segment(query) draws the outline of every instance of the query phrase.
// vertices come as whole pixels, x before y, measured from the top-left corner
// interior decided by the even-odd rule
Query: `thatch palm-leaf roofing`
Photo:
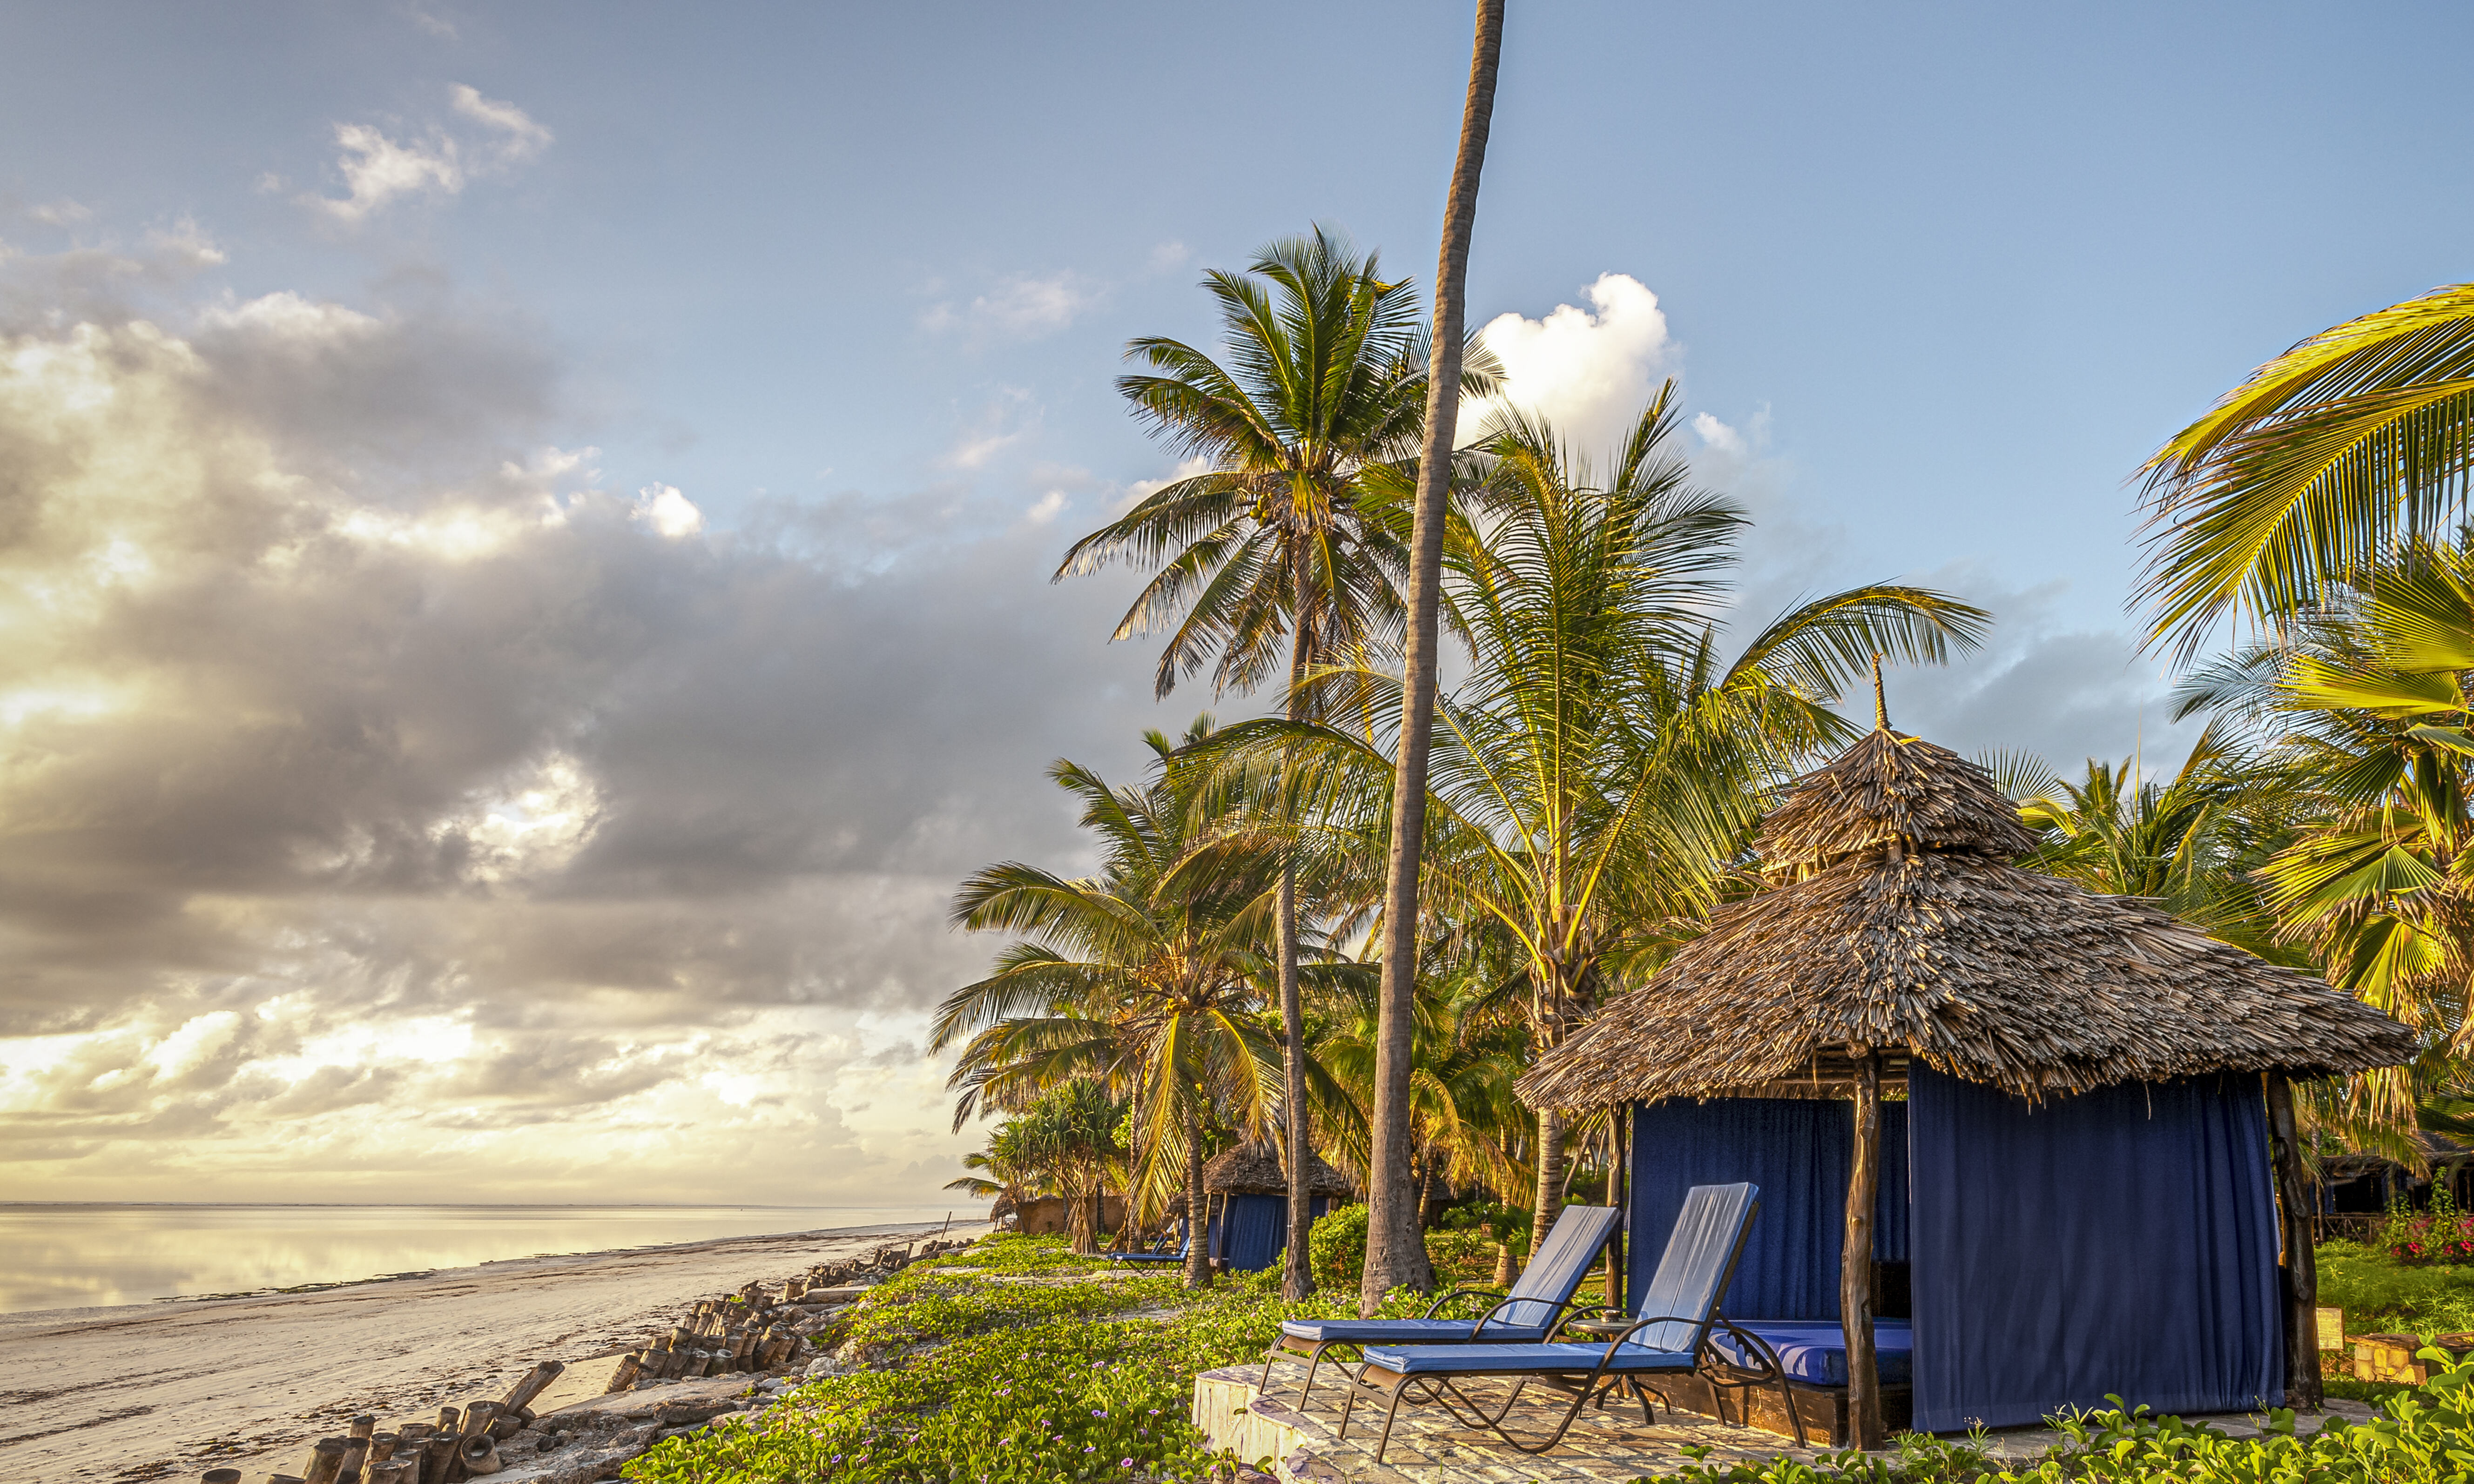
[[[1205,1165],[1202,1181],[1207,1191],[1244,1193],[1286,1193],[1288,1184],[1277,1148],[1266,1142],[1241,1144],[1220,1155]],[[1348,1179],[1318,1156],[1309,1152],[1307,1176],[1310,1193],[1346,1194],[1353,1188]]]
[[[2417,1047],[2410,1029],[2311,975],[2268,964],[2138,898],[2106,896],[2008,863],[2034,843],[1988,774],[1949,751],[1882,728],[1795,783],[1764,823],[1757,850],[1774,889],[1726,906],[1641,989],[1617,1000],[1570,1041],[1549,1050],[1516,1087],[1531,1106],[1582,1109],[1679,1096],[1826,1094],[1868,1050],[2033,1098],[2118,1084],[2221,1072],[2346,1073],[2411,1061]]]

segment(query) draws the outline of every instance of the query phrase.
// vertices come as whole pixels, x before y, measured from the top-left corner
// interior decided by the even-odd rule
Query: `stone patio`
[[[1371,1455],[1382,1426],[1382,1404],[1360,1401],[1345,1443],[1336,1436],[1348,1382],[1328,1364],[1321,1369],[1308,1408],[1294,1406],[1306,1368],[1299,1360],[1273,1364],[1267,1397],[1255,1392],[1260,1364],[1207,1372],[1198,1377],[1192,1419],[1212,1444],[1285,1484],[1503,1484],[1517,1480],[1604,1481],[1624,1484],[1645,1473],[1671,1472],[1696,1461],[1683,1449],[1707,1448],[1709,1464],[1814,1455],[1781,1435],[1659,1406],[1657,1424],[1643,1426],[1637,1404],[1628,1401],[1585,1409],[1557,1447],[1544,1454],[1520,1453],[1488,1432],[1461,1428],[1438,1407],[1403,1404],[1382,1466]],[[1533,1385],[1506,1423],[1517,1432],[1542,1437],[1569,1403],[1569,1396]],[[2016,1428],[1993,1433],[1986,1439],[1997,1457],[2032,1460],[2062,1436],[2047,1428]],[[2257,1415],[2231,1414],[2189,1419],[2234,1436],[2257,1435],[2267,1419]],[[2331,1400],[2328,1412],[2353,1421],[2367,1418],[2372,1409],[2361,1403]],[[2303,1414],[2299,1430],[2316,1431],[2321,1414]]]
[[[1629,1481],[1645,1472],[1675,1470],[1694,1461],[1683,1448],[1707,1446],[1709,1463],[1811,1454],[1775,1434],[1659,1408],[1657,1424],[1643,1426],[1637,1404],[1628,1402],[1585,1410],[1559,1446],[1545,1454],[1520,1453],[1488,1433],[1458,1428],[1440,1408],[1402,1406],[1381,1467],[1371,1457],[1382,1427],[1382,1405],[1358,1404],[1346,1443],[1336,1439],[1347,1383],[1328,1363],[1322,1368],[1307,1410],[1293,1406],[1307,1369],[1301,1361],[1274,1363],[1267,1398],[1254,1393],[1260,1365],[1208,1372],[1198,1377],[1193,1419],[1216,1448],[1225,1448],[1287,1484],[1335,1484],[1342,1479],[1372,1484],[1493,1484],[1525,1479]],[[1570,1400],[1534,1386],[1506,1422],[1514,1430],[1544,1433]]]

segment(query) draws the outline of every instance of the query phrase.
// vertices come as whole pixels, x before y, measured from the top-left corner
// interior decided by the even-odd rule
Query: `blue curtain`
[[[1759,1209],[1721,1310],[1738,1320],[1836,1320],[1840,1314],[1838,1296],[1846,1198],[1853,1153],[1853,1106],[1825,1100],[1723,1098],[1697,1102],[1675,1100],[1636,1108],[1631,1162],[1628,1253],[1631,1293],[1644,1292],[1690,1185],[1750,1181],[1759,1186]],[[1882,1104],[1883,1159],[1876,1214],[1876,1257],[1904,1261],[1909,1243],[1906,1107],[1901,1102]]]
[[[1229,1194],[1226,1199],[1225,1233],[1221,1251],[1233,1270],[1249,1272],[1269,1268],[1277,1258],[1285,1246],[1285,1197],[1270,1194]]]
[[[1917,1066],[1910,1073],[1915,1427],[1930,1431],[2031,1424],[2061,1406],[2101,1407],[2108,1393],[2171,1413],[2232,1411],[2283,1400],[2277,1242],[2264,1103],[2255,1076],[2118,1087],[2038,1106]]]

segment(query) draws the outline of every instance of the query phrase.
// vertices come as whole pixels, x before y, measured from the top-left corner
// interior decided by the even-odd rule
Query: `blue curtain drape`
[[[1838,1294],[1846,1198],[1853,1153],[1853,1105],[1824,1100],[1725,1098],[1703,1101],[1669,1101],[1636,1108],[1631,1161],[1628,1254],[1631,1293],[1644,1292],[1689,1186],[1749,1181],[1759,1186],[1760,1207],[1721,1309],[1735,1319],[1834,1320],[1840,1316]],[[1882,1104],[1882,1165],[1876,1214],[1876,1257],[1885,1260],[1905,1260],[1908,1250],[1907,1110],[1903,1102]]]
[[[2171,1413],[2237,1410],[2283,1400],[2276,1231],[2263,1095],[2255,1076],[2117,1087],[2038,1106],[1917,1066],[1910,1071],[1914,1426],[1930,1431],[2031,1424],[2062,1406],[2101,1407],[2108,1393]]]

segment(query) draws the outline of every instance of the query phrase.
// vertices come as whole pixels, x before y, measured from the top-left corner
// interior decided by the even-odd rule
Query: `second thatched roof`
[[[1261,1142],[1238,1145],[1206,1163],[1202,1176],[1205,1189],[1215,1193],[1286,1193],[1288,1183],[1276,1146]],[[1310,1194],[1346,1194],[1353,1188],[1348,1179],[1318,1156],[1309,1152],[1307,1176]]]
[[[2034,1098],[2116,1084],[2221,1072],[2346,1073],[2411,1061],[2417,1047],[2411,1030],[2315,977],[2268,964],[2138,898],[2109,897],[2007,863],[2034,843],[1988,775],[1947,750],[1880,729],[1797,783],[1765,823],[1758,848],[1766,874],[1786,884],[1718,910],[1706,935],[1684,946],[1642,989],[1619,999],[1571,1041],[1548,1051],[1516,1087],[1531,1106],[1582,1109],[1677,1096],[1824,1094],[1844,1082],[1855,1046]]]

